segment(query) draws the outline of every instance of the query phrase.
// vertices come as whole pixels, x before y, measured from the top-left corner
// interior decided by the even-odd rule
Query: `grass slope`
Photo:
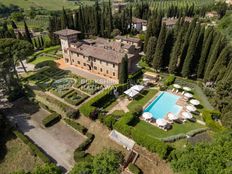
[[[31,62],[31,63],[35,65],[42,62],[49,60],[53,60],[52,61],[56,59],[52,57],[42,56],[35,59],[35,60]]]

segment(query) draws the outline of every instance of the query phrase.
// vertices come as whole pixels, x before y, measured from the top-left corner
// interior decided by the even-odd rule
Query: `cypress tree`
[[[25,36],[24,36],[27,41],[31,43],[32,43],[31,35],[25,20],[24,21],[24,26],[25,32]]]
[[[164,48],[164,52],[162,60],[163,60],[162,65],[162,67],[167,67],[169,64],[171,53],[172,47],[173,49],[174,41],[174,31],[172,30],[168,30],[167,34]]]
[[[185,29],[183,26],[178,34],[177,38],[175,42],[172,50],[171,53],[169,64],[169,73],[173,74],[176,73],[178,61],[180,53],[182,42],[182,40]]]
[[[40,39],[40,37],[37,37],[38,44],[38,48],[41,48],[42,47]]]
[[[148,21],[148,25],[145,37],[144,50],[145,54],[146,53],[148,42],[149,40],[152,35],[152,29],[153,31],[152,26],[153,18],[150,18]]]
[[[219,52],[221,43],[221,39],[219,34],[218,37],[215,37],[215,41],[214,42],[216,43],[212,44],[212,49],[211,47],[212,51],[211,56],[209,56],[208,62],[206,68],[204,76],[204,80],[206,81],[209,80],[210,71],[211,71],[218,57]]]
[[[230,58],[231,54],[231,46],[229,45],[227,45],[222,51],[219,56],[219,57],[215,63],[214,67],[213,68],[210,73],[209,79],[214,81],[216,80],[219,73],[221,69],[227,65],[228,63],[228,58]]]
[[[200,24],[198,24],[195,29],[192,37],[189,44],[186,57],[184,61],[183,67],[181,72],[182,76],[187,77],[189,76],[190,72],[190,66],[192,61],[194,57],[193,58],[196,49],[198,36],[200,31]]]
[[[161,29],[157,42],[156,48],[153,60],[153,68],[155,69],[159,69],[161,67],[163,55],[164,53],[165,40],[166,36],[166,25],[164,24]]]
[[[33,40],[33,44],[36,49],[38,48],[37,42],[35,38]]]
[[[41,44],[42,47],[44,47],[44,41],[43,36],[40,36]]]
[[[121,83],[126,83],[128,79],[128,58],[127,53],[122,60],[120,68],[119,81],[119,83],[123,84]]]
[[[180,71],[181,70],[184,63],[185,57],[186,59],[187,52],[189,45],[190,39],[191,41],[192,34],[196,25],[196,23],[197,19],[195,18],[191,23],[188,28],[187,33],[186,32],[185,37],[183,45],[181,54],[179,63],[178,67]]]
[[[205,65],[206,64],[208,55],[212,40],[213,36],[213,31],[210,27],[210,29],[208,29],[205,35],[204,40],[204,46],[202,50],[201,55],[198,66],[197,75],[198,78],[201,78],[203,76]]]
[[[17,29],[17,26],[13,20],[11,20],[11,25],[13,29]]]
[[[62,10],[61,21],[61,27],[62,29],[69,28],[69,26],[68,17],[64,8],[64,6]]]
[[[146,56],[146,62],[148,65],[152,65],[152,62],[154,55],[157,42],[157,39],[154,35],[152,38],[151,36],[148,42]]]

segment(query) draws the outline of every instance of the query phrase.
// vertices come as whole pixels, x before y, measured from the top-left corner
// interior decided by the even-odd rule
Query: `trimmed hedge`
[[[184,139],[186,138],[186,135],[184,134],[177,134],[179,135],[175,135],[165,138],[161,138],[160,140],[164,142],[173,142],[177,140]]]
[[[136,79],[142,76],[143,75],[143,71],[144,70],[140,69],[134,73],[129,75],[129,77],[128,75],[129,79]]]
[[[85,135],[87,133],[88,129],[87,128],[72,120],[67,118],[62,119],[66,122],[64,123],[66,123],[76,130],[80,132]]]
[[[61,115],[62,116],[72,118],[77,118],[79,115],[79,110],[74,109],[67,105],[46,94],[41,92],[37,92],[36,95],[36,100],[37,100],[48,107],[49,109],[54,111]]]
[[[80,107],[80,111],[83,115],[87,117],[91,117],[95,112],[97,109],[98,108],[104,108],[111,104],[111,103],[117,99],[115,97],[113,92],[116,88],[118,92],[121,93],[126,89],[127,85],[128,84],[119,84],[121,85],[116,85],[103,91],[103,92],[91,99],[90,100]]]
[[[128,166],[129,171],[134,174],[141,174],[141,170],[134,164],[130,163]]]
[[[77,163],[78,162],[84,158],[85,158],[87,154],[85,152],[94,139],[95,138],[93,134],[87,132],[86,134],[87,138],[74,152],[74,159]]]
[[[31,139],[22,133],[16,130],[13,131],[15,135],[19,138],[30,148],[32,153],[37,156],[45,163],[49,163],[50,161],[50,160],[44,152],[40,150],[40,148],[35,144],[34,143]]]
[[[176,78],[174,75],[170,75],[165,79],[164,84],[164,85],[168,86],[173,84]]]
[[[42,124],[46,127],[49,127],[60,121],[61,117],[60,115],[56,113],[53,113],[47,116],[47,117],[42,120]]]
[[[35,69],[39,69],[46,66],[52,67],[56,67],[57,65],[57,63],[51,60],[46,60],[48,61],[45,61],[38,63],[35,65]]]
[[[39,51],[35,53],[26,60],[27,63],[34,61],[38,55],[39,56],[41,54],[50,52],[51,51],[58,50],[60,47],[60,45],[56,46],[55,46],[47,48],[43,50]]]
[[[153,152],[158,153],[160,157],[164,159],[167,158],[169,151],[171,150],[169,146],[163,142],[158,139],[151,137],[136,129],[131,126],[133,123],[137,118],[130,113],[126,113],[119,121],[114,124],[114,129],[131,138],[138,144],[146,148],[150,151]]]
[[[192,137],[193,136],[200,133],[204,132],[208,130],[208,128],[198,128],[200,129],[196,129],[191,131],[187,133],[187,135]]]

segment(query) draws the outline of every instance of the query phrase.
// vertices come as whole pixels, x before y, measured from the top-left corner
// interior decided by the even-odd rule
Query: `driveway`
[[[6,111],[5,113],[11,122],[17,123],[18,128],[26,135],[29,137],[40,147],[60,166],[64,169],[68,171],[72,168],[75,163],[73,156],[74,151],[86,138],[79,133],[75,131],[71,128],[64,124],[63,120],[49,128],[42,128],[41,123],[42,119],[48,115],[49,115],[49,112],[32,105],[28,102],[23,99],[20,99],[14,103],[14,106]]]

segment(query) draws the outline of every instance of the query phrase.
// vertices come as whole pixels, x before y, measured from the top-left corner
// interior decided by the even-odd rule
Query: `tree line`
[[[168,29],[165,24],[162,24],[162,19],[161,14],[157,16],[154,16],[149,20],[147,32],[145,38],[145,47],[146,56],[144,60],[148,65],[153,67],[156,71],[165,71],[171,74],[175,74],[183,77],[203,79],[204,82],[210,82],[214,84],[218,87],[216,93],[218,97],[212,104],[221,111],[224,117],[232,107],[232,103],[227,98],[232,96],[228,82],[229,83],[232,79],[232,50],[231,45],[222,34],[214,29],[214,27],[202,25],[196,17],[190,22],[185,21],[185,18],[180,18],[174,28]],[[220,86],[222,86],[223,90],[219,90]],[[222,95],[222,91],[225,93]]]

